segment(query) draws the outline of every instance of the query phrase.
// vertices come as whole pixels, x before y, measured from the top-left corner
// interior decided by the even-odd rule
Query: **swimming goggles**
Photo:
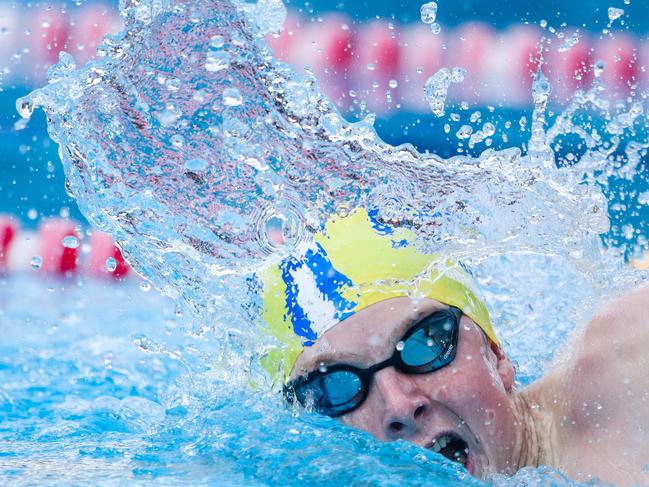
[[[397,344],[396,349],[392,356],[386,360],[365,369],[345,364],[338,364],[322,367],[287,383],[284,387],[284,397],[290,404],[296,400],[305,408],[327,416],[336,417],[350,412],[359,407],[367,397],[374,374],[382,369],[393,366],[399,371],[409,374],[423,374],[433,372],[451,363],[455,358],[458,339],[459,321],[463,311],[453,307],[431,313],[411,327]]]

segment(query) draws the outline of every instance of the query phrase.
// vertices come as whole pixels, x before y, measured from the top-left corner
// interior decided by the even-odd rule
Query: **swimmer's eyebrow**
[[[309,373],[317,369],[321,364],[327,366],[341,364],[363,367],[368,358],[365,356],[351,352],[323,352],[311,358],[304,366],[300,368],[302,373]]]

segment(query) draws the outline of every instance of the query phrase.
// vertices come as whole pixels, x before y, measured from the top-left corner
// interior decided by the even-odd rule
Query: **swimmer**
[[[649,288],[642,287],[622,297],[597,314],[574,343],[571,354],[526,389],[517,390],[514,369],[498,339],[484,303],[465,268],[438,255],[425,254],[413,245],[414,233],[382,223],[373,212],[357,209],[345,218],[333,217],[315,237],[315,246],[300,257],[290,257],[265,272],[261,279],[263,287],[263,317],[267,327],[281,345],[264,357],[264,366],[282,382],[286,401],[338,419],[349,426],[367,431],[382,441],[407,440],[462,464],[472,475],[482,478],[493,472],[512,474],[524,467],[548,466],[560,470],[575,480],[586,481],[595,478],[618,485],[649,484],[649,388]]]

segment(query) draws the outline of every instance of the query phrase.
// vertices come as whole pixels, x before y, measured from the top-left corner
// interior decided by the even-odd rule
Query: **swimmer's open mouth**
[[[469,448],[468,443],[455,433],[448,432],[438,435],[427,447],[428,449],[441,454],[445,457],[460,464],[464,467],[471,473],[471,466],[469,460]]]

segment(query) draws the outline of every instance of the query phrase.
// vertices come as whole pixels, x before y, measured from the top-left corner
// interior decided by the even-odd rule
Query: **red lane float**
[[[68,220],[51,219],[44,222],[39,228],[40,248],[41,268],[44,272],[61,275],[70,276],[76,273],[78,265],[78,251],[80,244],[80,237],[75,224]]]
[[[87,265],[88,272],[95,277],[111,277],[115,279],[121,279],[126,277],[129,272],[129,268],[119,248],[114,244],[110,235],[102,232],[93,232],[90,238],[90,253]]]
[[[70,20],[67,14],[61,9],[51,8],[49,9],[38,9],[30,19],[30,25],[31,35],[36,37],[37,41],[33,47],[33,54],[36,58],[33,68],[35,73],[42,77],[46,74],[48,67],[58,62],[60,51],[70,52],[68,45],[68,39],[70,35]]]
[[[131,275],[130,268],[123,257],[119,248],[114,244],[110,235],[102,232],[92,231],[85,243],[78,225],[73,221],[61,219],[50,219],[43,221],[37,232],[21,231],[17,220],[9,216],[0,215],[0,273],[6,275],[29,271],[51,276],[72,277],[81,274],[100,279],[122,280]]]
[[[576,43],[569,48],[560,48],[551,50],[547,55],[548,59],[548,67],[545,74],[551,79],[555,80],[554,94],[559,96],[562,102],[567,100],[576,90],[588,88],[593,80],[593,65],[595,61],[593,58],[593,48],[588,37],[582,35]],[[580,35],[577,33],[570,33],[564,37],[569,40],[573,35]]]
[[[418,110],[428,105],[424,97],[424,87],[427,79],[444,66],[443,58],[445,49],[443,32],[433,36],[428,25],[418,24],[404,30],[400,44],[401,53],[399,65],[399,73],[396,79],[399,89],[398,97],[404,108],[411,110]]]
[[[447,61],[454,64],[446,66],[450,69],[457,66],[466,70],[466,74],[463,82],[452,88],[452,93],[457,93],[457,97],[463,100],[484,103],[494,100],[492,94],[487,95],[486,91],[487,87],[485,83],[487,72],[489,68],[489,54],[496,51],[494,45],[497,41],[496,33],[487,25],[480,22],[468,22],[459,26],[454,32],[453,36],[449,41],[448,50],[454,54]]]
[[[351,86],[359,91],[359,97],[367,102],[367,108],[373,112],[384,113],[394,108],[394,100],[398,95],[398,87],[390,88],[390,81],[399,77],[400,48],[399,33],[395,28],[393,24],[377,20],[369,23],[357,32],[354,50],[354,58]]]
[[[596,50],[597,58],[604,61],[604,71],[602,77],[603,81],[610,87],[616,90],[617,95],[626,96],[630,93],[632,87],[638,84],[640,71],[637,61],[638,53],[636,47],[636,40],[630,35],[626,34],[616,33],[614,38],[607,38],[599,42]]]
[[[8,267],[9,251],[18,230],[18,223],[13,218],[5,216],[0,216],[0,274],[6,274],[8,271]]]
[[[70,17],[71,28],[70,37],[68,41],[68,52],[72,53],[79,64],[83,64],[95,56],[97,48],[106,33],[111,32],[118,32],[123,28],[123,23],[120,17],[115,15],[114,9],[110,5],[96,4],[88,4],[71,12]]]

